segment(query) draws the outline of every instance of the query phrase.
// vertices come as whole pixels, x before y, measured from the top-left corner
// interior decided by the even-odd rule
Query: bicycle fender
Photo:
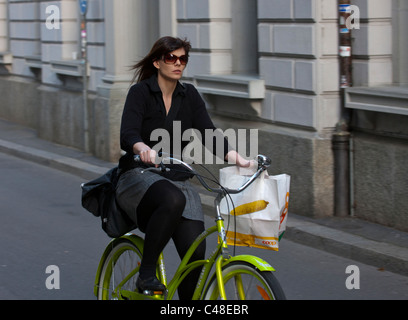
[[[262,259],[258,257],[250,255],[237,255],[239,256],[235,256],[228,259],[226,264],[236,261],[243,261],[253,265],[255,267],[259,270],[262,271],[275,271],[275,270],[269,263]]]
[[[128,233],[120,237],[112,239],[106,247],[101,257],[98,267],[95,279],[94,291],[94,295],[97,296],[98,292],[98,286],[102,269],[102,267],[106,259],[115,245],[123,239],[127,239],[131,241],[141,252],[143,252],[143,248],[144,240],[140,237],[136,235],[131,233]]]

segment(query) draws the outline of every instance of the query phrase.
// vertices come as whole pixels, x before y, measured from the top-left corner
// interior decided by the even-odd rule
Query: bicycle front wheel
[[[222,272],[227,300],[285,300],[286,298],[284,293],[278,281],[271,271],[259,271],[255,266],[243,261],[235,261],[223,267]],[[211,280],[204,295],[204,300],[215,300],[220,299],[217,280],[215,275]]]
[[[116,243],[106,258],[103,264],[98,285],[98,293],[97,298],[100,300],[108,300],[112,299],[117,300],[122,298],[120,292],[121,290],[134,291],[136,287],[135,285],[139,268],[141,263],[142,254],[138,247],[131,241],[127,239],[122,239]]]

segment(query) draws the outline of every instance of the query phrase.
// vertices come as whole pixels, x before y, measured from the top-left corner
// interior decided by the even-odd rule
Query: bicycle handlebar
[[[262,155],[257,155],[256,160],[258,164],[258,168],[256,172],[251,176],[249,180],[240,187],[236,189],[220,188],[211,188],[204,180],[201,175],[197,172],[188,164],[180,159],[174,158],[170,156],[166,157],[163,157],[158,167],[145,168],[142,172],[147,171],[153,171],[164,172],[172,170],[167,168],[163,162],[164,161],[172,161],[177,163],[181,165],[187,169],[193,174],[194,174],[205,189],[211,192],[218,193],[222,193],[227,192],[231,194],[239,193],[246,189],[250,184],[259,177],[259,175],[269,167],[271,163],[271,159],[269,157]],[[139,155],[134,155],[134,161],[138,163],[143,163]]]

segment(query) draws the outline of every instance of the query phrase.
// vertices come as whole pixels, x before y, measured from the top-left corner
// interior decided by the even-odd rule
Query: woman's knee
[[[159,180],[151,185],[142,200],[144,205],[142,207],[150,206],[151,209],[165,208],[167,212],[171,212],[178,213],[182,214],[186,203],[186,198],[181,190],[176,186],[170,182],[166,180]],[[145,204],[148,203],[148,205]]]

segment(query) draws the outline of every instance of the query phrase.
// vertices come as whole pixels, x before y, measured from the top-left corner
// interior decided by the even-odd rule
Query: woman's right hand
[[[157,167],[159,165],[154,162],[156,162],[157,152],[142,142],[137,142],[139,143],[134,144],[133,148],[134,154],[136,154],[140,156],[142,162],[149,165],[154,165]]]

